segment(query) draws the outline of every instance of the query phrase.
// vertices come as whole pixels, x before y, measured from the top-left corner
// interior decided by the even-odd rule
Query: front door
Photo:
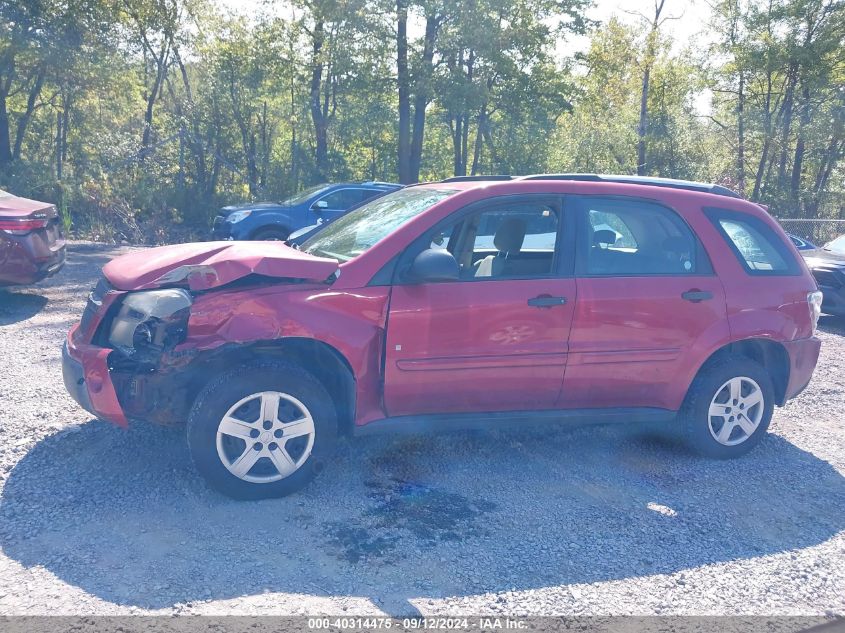
[[[455,218],[422,237],[423,247],[447,248],[455,257],[460,267],[460,280],[436,283],[403,283],[401,276],[392,289],[385,350],[385,404],[389,415],[396,416],[426,413],[485,412],[546,409],[554,407],[561,389],[567,357],[569,332],[575,301],[575,282],[565,269],[572,264],[565,252],[572,236],[566,232],[559,200],[528,196],[490,202],[455,214]]]
[[[559,406],[571,408],[642,407],[677,409],[685,396],[686,377],[690,377],[712,349],[729,338],[724,290],[695,234],[675,211],[657,203],[634,199],[586,197],[567,199],[576,210],[578,230],[576,274],[578,298],[570,339],[570,355]]]
[[[315,203],[314,209],[324,221],[330,222],[345,214],[350,208],[371,197],[371,192],[365,189],[355,188],[350,187],[336,190],[326,195]],[[318,207],[318,203],[323,203]]]

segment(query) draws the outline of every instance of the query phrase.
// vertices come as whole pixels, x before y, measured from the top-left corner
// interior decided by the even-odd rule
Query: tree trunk
[[[22,147],[26,132],[36,106],[36,102],[41,92],[44,83],[46,72],[46,68],[42,65],[38,70],[32,87],[29,92],[25,111],[18,121],[13,152],[13,159],[18,160],[21,156]]]
[[[153,86],[148,95],[147,100],[144,118],[144,126],[142,137],[141,150],[139,154],[140,163],[146,158],[147,151],[151,144],[151,140],[154,110],[154,105],[162,88],[164,80],[169,52],[169,42],[163,42],[161,52],[158,57],[154,57],[156,64],[156,74]]]
[[[312,73],[310,87],[310,110],[315,131],[315,159],[317,175],[322,180],[326,180],[328,173],[328,157],[327,122],[321,103],[321,91],[323,79],[323,69],[324,65],[321,57],[325,34],[323,21],[318,21],[315,25],[312,38]]]
[[[471,175],[477,175],[479,172],[483,146],[483,139],[484,129],[486,125],[487,113],[487,108],[485,103],[481,108],[479,112],[478,120],[475,139],[473,161],[471,171]]]
[[[751,198],[754,201],[758,201],[760,197],[771,140],[771,117],[772,80],[771,71],[767,76],[767,92],[765,98],[764,129],[764,137],[762,150],[755,177],[755,182]]]
[[[414,88],[414,102],[413,125],[410,150],[409,171],[409,182],[419,182],[424,135],[426,109],[430,100],[431,88],[430,84],[434,69],[433,62],[436,39],[440,23],[439,17],[434,13],[429,13],[426,18],[426,23],[421,64],[420,76],[416,78]]]
[[[737,116],[738,139],[736,165],[737,186],[740,193],[744,195],[745,187],[745,132],[744,107],[745,93],[744,95],[745,81],[744,73],[741,69],[739,72],[739,79],[738,96],[736,112]]]
[[[647,158],[646,137],[648,130],[648,95],[651,69],[656,53],[656,41],[660,24],[660,18],[665,0],[655,0],[654,15],[650,30],[647,36],[644,58],[644,67],[641,92],[639,122],[637,131],[638,135],[637,154],[637,175],[645,175]]]
[[[646,171],[646,146],[645,137],[647,132],[648,120],[648,106],[647,102],[650,77],[650,68],[646,68],[643,75],[640,108],[639,122],[637,131],[638,135],[637,154],[637,175],[645,175]]]
[[[794,95],[797,79],[797,68],[794,61],[789,67],[787,75],[787,84],[782,107],[782,122],[780,148],[780,152],[778,164],[777,185],[777,190],[785,190],[786,169],[789,140],[793,115]]]
[[[410,81],[408,61],[407,22],[407,7],[406,0],[397,0],[397,15],[398,19],[397,32],[397,73],[398,95],[398,167],[399,183],[406,184],[414,182],[411,178],[411,151],[410,126],[411,122]]]
[[[5,91],[0,91],[0,169],[8,166],[12,161],[12,150],[10,140],[10,129],[7,105],[7,96]]]
[[[793,200],[797,201],[799,197],[805,150],[805,140],[804,136],[806,128],[810,121],[810,91],[808,86],[804,86],[802,93],[802,106],[797,140],[794,155],[790,186],[790,195]]]

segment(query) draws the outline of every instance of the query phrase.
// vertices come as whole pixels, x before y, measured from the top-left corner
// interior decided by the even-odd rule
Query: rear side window
[[[791,275],[800,274],[800,270],[792,254],[782,239],[764,222],[750,215],[719,209],[705,209],[707,214],[725,239],[748,273],[754,275]]]
[[[590,276],[629,276],[710,274],[711,270],[709,262],[698,240],[684,220],[672,210],[660,204],[631,198],[616,197],[610,198],[584,196],[578,198],[579,222],[578,266],[579,274]]]

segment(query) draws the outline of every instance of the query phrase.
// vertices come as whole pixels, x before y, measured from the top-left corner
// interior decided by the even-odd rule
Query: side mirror
[[[413,261],[407,275],[410,280],[417,283],[458,281],[460,269],[456,260],[452,254],[443,249],[427,249],[418,254]]]
[[[312,209],[327,209],[328,207],[328,202],[324,200],[319,200],[312,205]]]

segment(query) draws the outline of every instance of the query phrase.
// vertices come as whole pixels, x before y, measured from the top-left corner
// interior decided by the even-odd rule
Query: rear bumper
[[[821,342],[817,337],[785,342],[784,346],[788,353],[790,365],[789,379],[786,387],[782,404],[800,394],[807,386],[810,381],[818,360]]]
[[[61,240],[49,245],[46,239],[35,233],[20,237],[4,236],[0,238],[3,242],[0,246],[0,285],[22,285],[35,283],[55,274],[64,266],[66,255],[65,242]]]
[[[71,397],[84,409],[96,417],[122,427],[128,427],[127,420],[119,402],[109,373],[108,357],[112,350],[90,345],[82,345],[74,343],[73,336],[79,326],[75,324],[69,333],[62,350],[62,368],[64,384]]]

